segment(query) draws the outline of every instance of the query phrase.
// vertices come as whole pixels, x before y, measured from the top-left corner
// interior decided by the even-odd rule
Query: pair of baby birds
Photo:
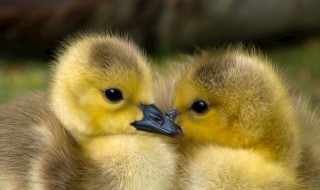
[[[279,73],[259,54],[238,48],[234,48],[214,53],[206,52],[186,60],[186,64],[180,65],[156,78],[146,58],[139,48],[126,39],[111,35],[99,34],[86,34],[69,41],[61,50],[54,65],[51,85],[49,92],[31,94],[18,100],[0,106],[0,189],[57,189],[61,190],[68,189],[86,190],[90,189],[142,189],[169,190],[176,189],[205,190],[214,189],[229,190],[320,189],[320,121],[314,112],[309,110],[305,100],[293,96]],[[168,112],[164,114],[158,108]],[[173,139],[165,136],[178,137]]]

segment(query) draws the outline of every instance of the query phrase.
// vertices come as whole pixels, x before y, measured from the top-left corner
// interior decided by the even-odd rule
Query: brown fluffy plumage
[[[1,122],[1,127],[0,134],[1,138],[0,149],[0,173],[1,189],[32,189],[35,184],[39,184],[46,189],[68,189],[76,188],[74,181],[79,179],[78,177],[81,165],[77,163],[80,159],[79,155],[79,151],[76,151],[78,145],[64,128],[56,117],[51,111],[47,105],[48,99],[45,94],[29,95],[20,100],[8,104],[2,107],[0,114]]]

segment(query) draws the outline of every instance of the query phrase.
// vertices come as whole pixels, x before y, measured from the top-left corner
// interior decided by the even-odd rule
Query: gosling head
[[[176,125],[153,105],[152,90],[152,78],[151,71],[146,59],[141,51],[133,44],[127,40],[107,35],[85,35],[71,41],[65,45],[57,59],[54,70],[51,92],[51,106],[62,123],[71,134],[79,140],[84,140],[89,137],[112,134],[127,133],[134,133],[137,129],[141,130],[175,136],[181,133],[180,128]]]
[[[283,159],[292,161],[298,153],[297,147],[296,128],[297,123],[292,110],[286,88],[275,70],[266,60],[256,55],[248,53],[242,50],[233,49],[225,52],[213,55],[206,53],[197,58],[195,58],[191,64],[187,66],[176,85],[175,93],[174,106],[178,113],[176,123],[181,126],[184,132],[184,138],[199,143],[211,143],[236,148],[254,149],[261,152],[269,158],[279,160]]]

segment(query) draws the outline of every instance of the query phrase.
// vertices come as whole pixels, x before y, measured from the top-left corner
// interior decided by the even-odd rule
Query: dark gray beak
[[[175,118],[176,118],[178,114],[177,110],[174,109],[171,111],[164,114],[167,115],[171,120],[175,120]]]
[[[143,111],[143,115],[144,115],[143,119],[139,121],[134,121],[134,122],[130,124],[135,127],[137,130],[146,131],[148,132],[160,134],[173,137],[181,136],[183,135],[182,130],[178,125],[174,123],[172,118],[169,116],[161,112],[155,105],[151,104],[152,105],[147,105],[141,104],[141,110]]]

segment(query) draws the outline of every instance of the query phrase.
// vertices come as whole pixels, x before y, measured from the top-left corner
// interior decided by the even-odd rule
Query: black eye
[[[123,99],[123,95],[122,95],[121,91],[115,88],[111,88],[104,91],[104,93],[106,98],[112,102],[118,102],[122,100]]]
[[[208,106],[206,102],[202,100],[197,100],[199,101],[194,102],[191,107],[191,110],[199,114],[203,114],[204,113],[208,110]]]

